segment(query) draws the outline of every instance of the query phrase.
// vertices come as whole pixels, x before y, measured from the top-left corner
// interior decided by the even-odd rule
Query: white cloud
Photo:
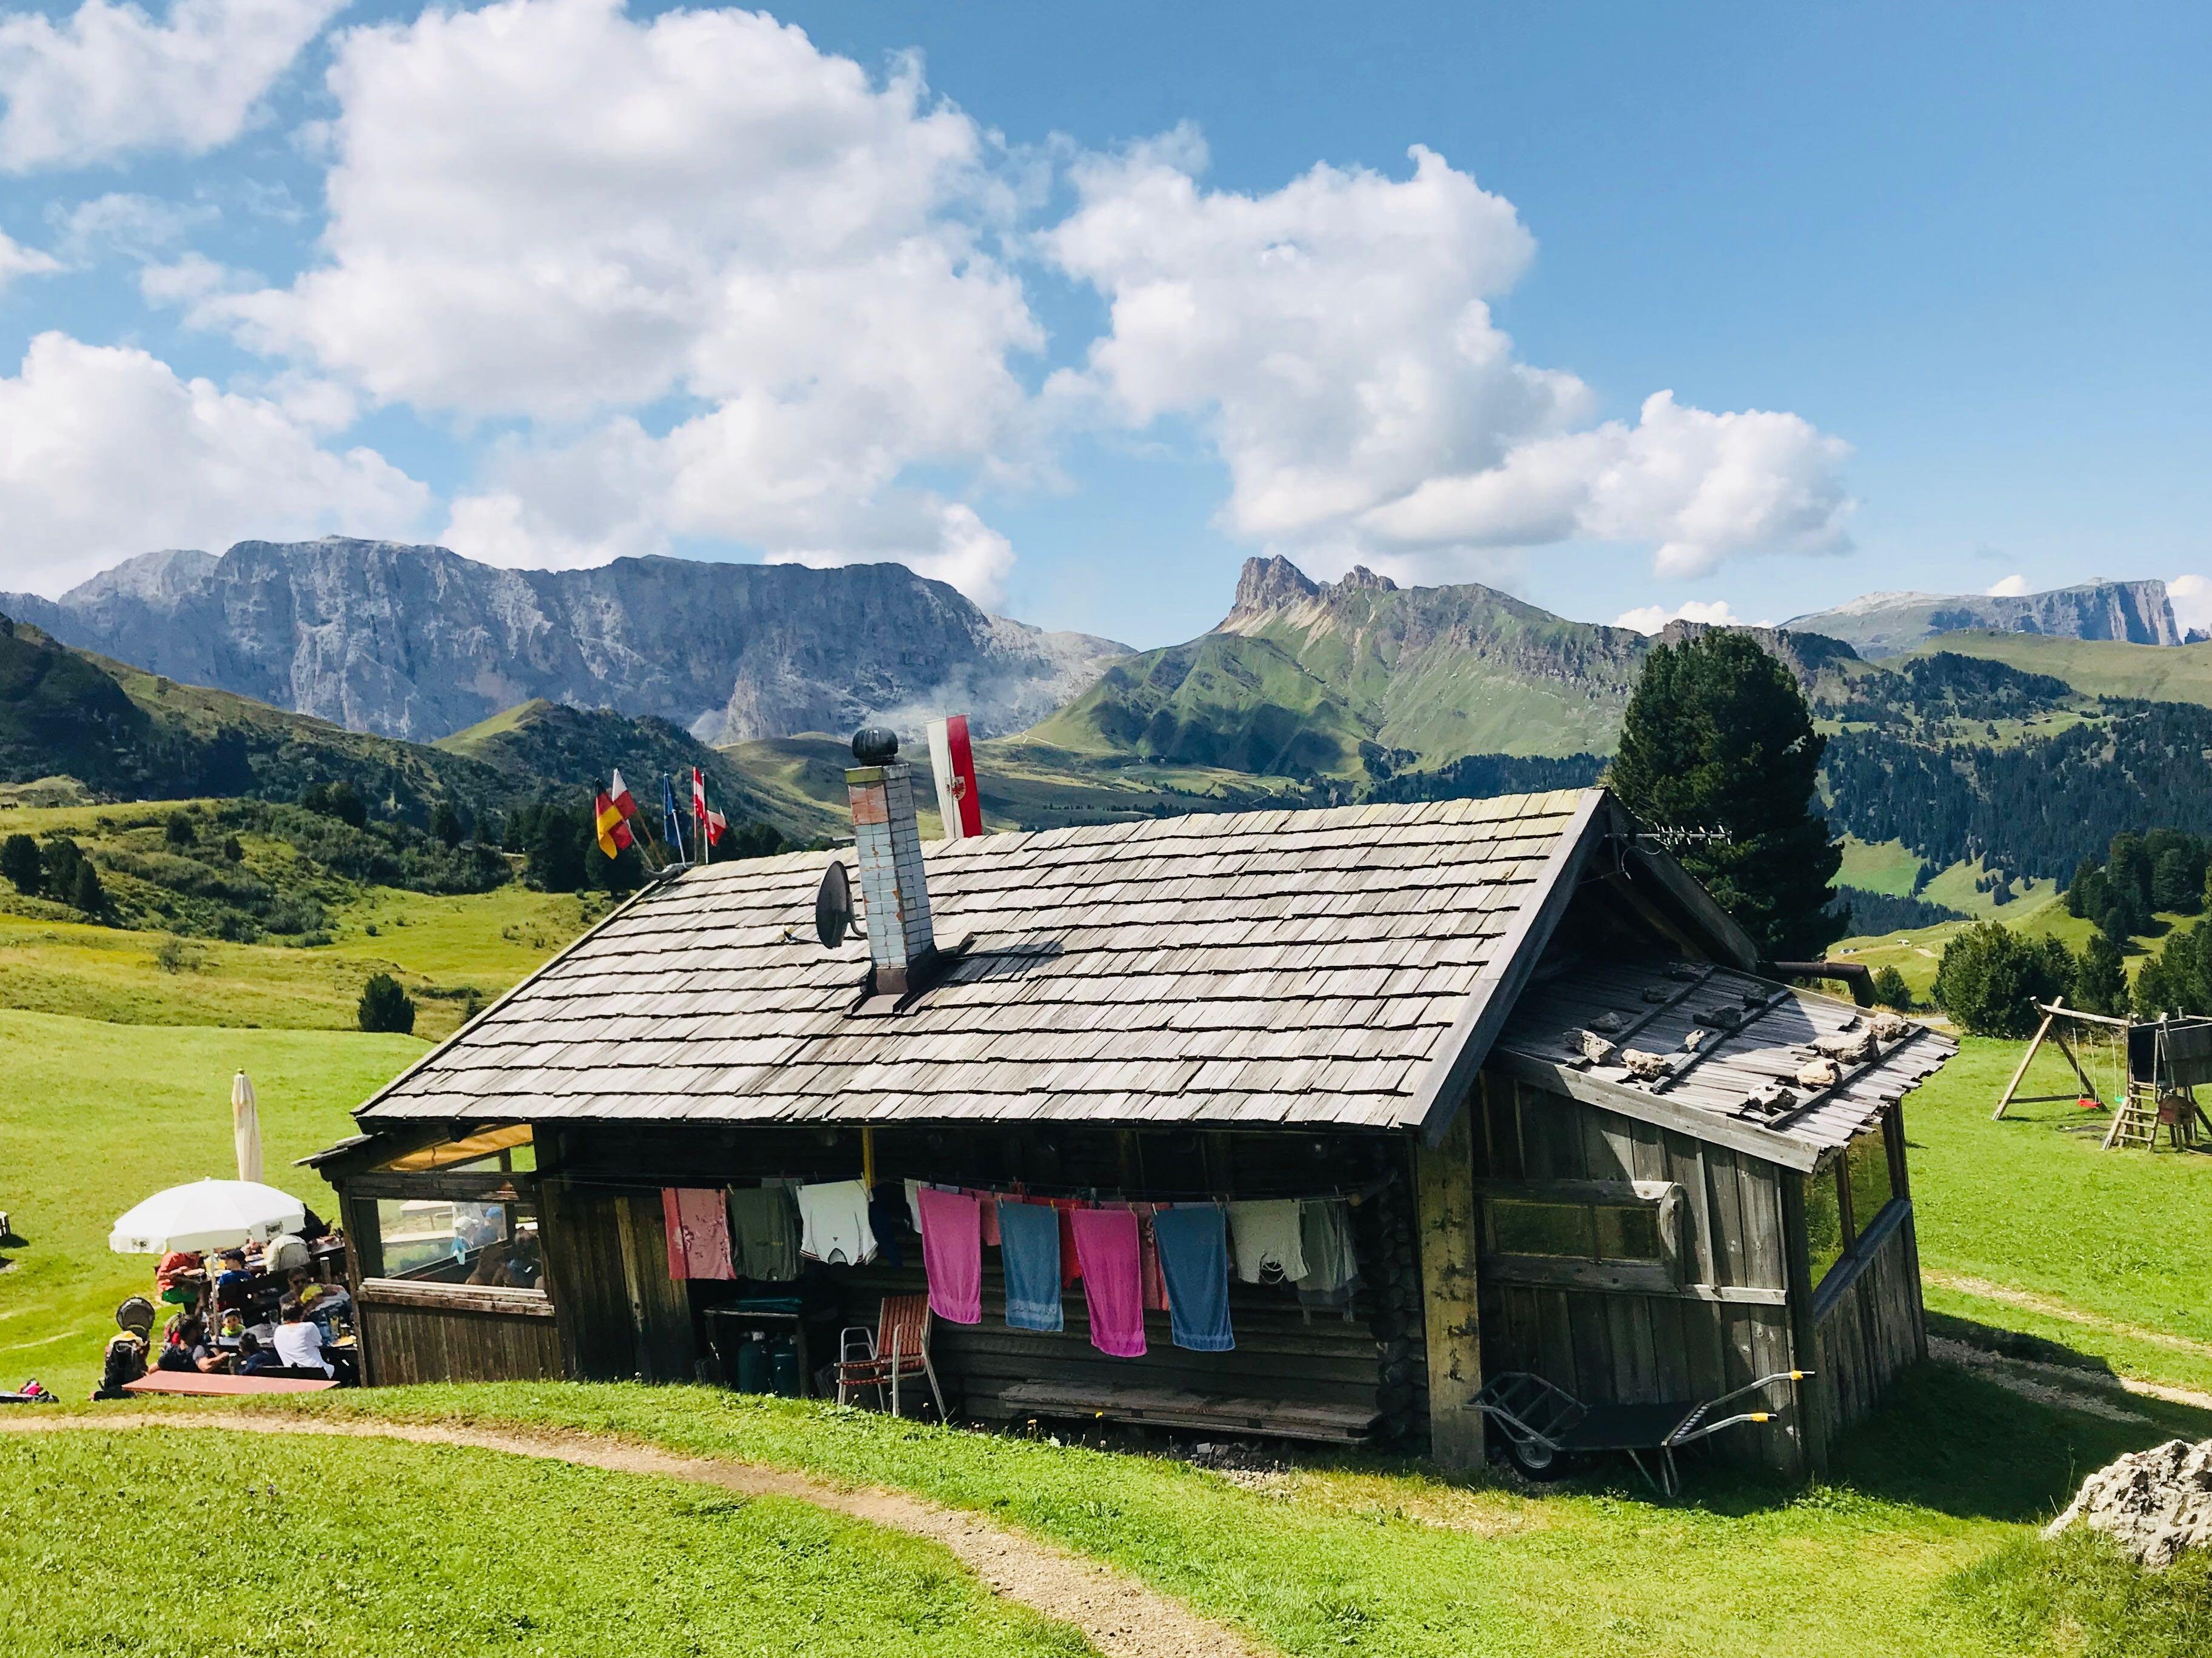
[[[0,557],[0,586],[55,593],[123,557],[161,546],[222,546],[246,537],[308,536],[332,531],[402,536],[416,532],[429,501],[427,489],[365,448],[337,454],[319,447],[311,429],[276,402],[222,390],[205,380],[185,380],[143,349],[89,346],[58,332],[34,337],[15,377],[0,377],[0,521],[9,531]]]
[[[9,237],[4,231],[0,231],[0,294],[3,294],[13,281],[22,276],[54,274],[64,268],[60,261],[40,251],[23,246]]]
[[[2003,578],[1984,589],[1985,596],[2002,597],[2018,597],[2026,595],[2030,590],[2028,580],[2023,574],[2014,574]]]
[[[150,149],[201,155],[227,143],[241,133],[264,95],[345,0],[173,0],[159,20],[136,4],[85,0],[59,21],[35,12],[0,19],[0,172],[94,165]]]
[[[1019,282],[990,247],[1013,202],[991,137],[959,111],[933,101],[911,62],[879,82],[768,16],[692,10],[632,20],[617,0],[507,0],[488,8],[348,33],[335,51],[326,261],[283,288],[212,301],[246,343],[354,381],[373,398],[470,417],[520,416],[540,433],[599,429],[586,446],[541,440],[501,451],[495,484],[455,507],[456,532],[512,560],[571,562],[693,534],[727,537],[781,557],[895,556],[970,572],[989,566],[967,523],[905,480],[921,466],[1018,471],[1028,441],[1029,398],[1009,360],[1044,343]],[[695,410],[659,440],[636,423],[672,397]]]
[[[2186,574],[2170,578],[2166,583],[2167,594],[2178,624],[2185,633],[2193,629],[2212,631],[2212,579],[2202,574]]]
[[[193,306],[222,292],[236,280],[234,274],[222,264],[196,252],[188,252],[172,261],[146,264],[139,270],[138,283],[142,295],[149,304]]]
[[[192,227],[220,217],[218,212],[204,205],[167,201],[140,193],[109,192],[65,208],[58,203],[48,209],[47,219],[58,233],[57,249],[73,264],[85,264],[112,255],[147,261],[173,245]]]
[[[1657,633],[1675,619],[1716,626],[1733,627],[1743,625],[1726,600],[1704,601],[1690,600],[1670,610],[1656,604],[1627,610],[1616,618],[1614,625],[1650,635]]]
[[[1850,503],[1837,476],[1845,447],[1788,413],[1709,413],[1653,395],[1636,422],[1588,426],[1596,399],[1576,376],[1520,363],[1487,302],[1509,289],[1533,257],[1534,242],[1510,204],[1418,146],[1409,179],[1320,167],[1269,196],[1200,189],[1194,142],[1177,141],[1078,165],[1079,208],[1042,240],[1054,260],[1109,298],[1113,322],[1081,376],[1060,376],[1054,391],[1070,403],[1096,398],[1115,416],[1139,426],[1170,412],[1206,417],[1233,482],[1224,519],[1232,533],[1298,552],[1321,568],[1360,558],[1420,577],[1460,570],[1486,551],[1582,538],[1654,542],[1661,574],[1695,575],[1741,552],[1840,549]]]

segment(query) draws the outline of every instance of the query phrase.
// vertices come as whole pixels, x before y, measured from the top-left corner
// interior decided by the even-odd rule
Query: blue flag
[[[664,773],[662,782],[663,786],[664,839],[672,855],[679,859],[684,855],[684,842],[679,817],[669,775]]]

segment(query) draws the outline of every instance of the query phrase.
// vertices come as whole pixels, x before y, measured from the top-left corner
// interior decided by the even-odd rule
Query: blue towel
[[[1009,1327],[1041,1332],[1060,1332],[1063,1328],[1060,1248],[1060,1219],[1057,1211],[1046,1206],[1004,1201],[997,1205],[1006,1298],[1005,1319]]]
[[[1199,1351],[1226,1351],[1235,1347],[1229,1309],[1229,1267],[1225,1216],[1218,1206],[1204,1204],[1158,1209],[1153,1218],[1154,1234],[1169,1303],[1172,1341],[1179,1347]]]

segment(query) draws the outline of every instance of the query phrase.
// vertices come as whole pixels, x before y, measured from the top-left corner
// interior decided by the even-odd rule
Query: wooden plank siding
[[[368,1293],[357,1303],[359,1331],[373,1385],[389,1386],[457,1380],[538,1380],[556,1378],[565,1374],[556,1327],[550,1312],[486,1311],[466,1308],[384,1303]]]
[[[1669,1181],[1681,1187],[1682,1291],[1662,1294],[1514,1279],[1502,1265],[1486,1267],[1481,1296],[1482,1363],[1486,1373],[1530,1370],[1590,1402],[1635,1402],[1670,1398],[1709,1398],[1792,1366],[1793,1339],[1783,1214],[1784,1168],[1543,1089],[1500,1067],[1486,1072],[1473,1140],[1478,1177],[1523,1182]],[[1778,1387],[1771,1403],[1785,1407],[1780,1422],[1731,1430],[1713,1442],[1716,1454],[1792,1471],[1804,1463],[1797,1403]]]
[[[1811,1305],[1814,1378],[1805,1385],[1809,1437],[1823,1456],[1842,1432],[1875,1410],[1897,1374],[1927,1356],[1912,1206],[1909,1199],[1893,1200],[1817,1287]]]

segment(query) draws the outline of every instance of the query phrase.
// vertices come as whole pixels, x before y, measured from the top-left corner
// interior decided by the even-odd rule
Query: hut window
[[[386,1198],[376,1199],[375,1208],[382,1276],[421,1283],[543,1290],[536,1205],[529,1201],[474,1201],[434,1197]]]
[[[1810,1282],[1817,1286],[1840,1258],[1845,1246],[1843,1217],[1837,1166],[1832,1164],[1803,1176]]]
[[[1558,1182],[1545,1187],[1493,1188],[1488,1204],[1491,1248],[1498,1255],[1625,1263],[1657,1263],[1674,1272],[1680,1263],[1674,1242],[1680,1189],[1668,1182]]]
[[[1883,1133],[1878,1129],[1854,1139],[1847,1147],[1844,1161],[1855,1237],[1864,1233],[1893,1196],[1888,1151]]]

